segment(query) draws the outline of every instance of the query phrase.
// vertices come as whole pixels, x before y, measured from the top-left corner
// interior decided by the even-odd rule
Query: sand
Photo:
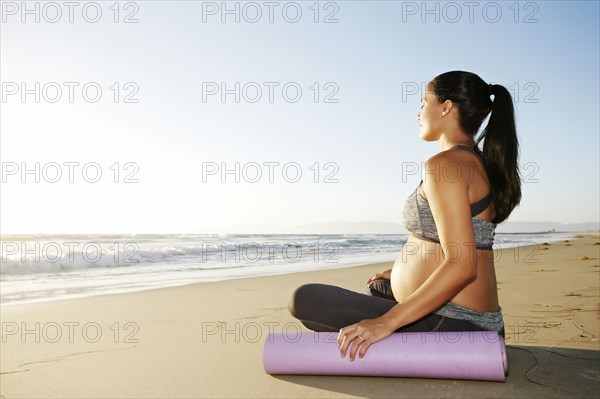
[[[1,306],[2,337],[0,363],[0,393],[4,398],[169,397],[287,398],[406,397],[488,397],[492,398],[593,397],[600,389],[600,244],[599,234],[583,233],[573,240],[500,251],[496,263],[500,302],[504,311],[509,363],[507,382],[493,382],[407,378],[320,376],[272,376],[265,373],[262,364],[263,343],[269,331],[309,331],[290,315],[286,308],[290,292],[298,285],[310,282],[327,283],[366,293],[365,280],[376,271],[391,267],[392,263],[381,263],[341,269],[242,279],[35,304]]]

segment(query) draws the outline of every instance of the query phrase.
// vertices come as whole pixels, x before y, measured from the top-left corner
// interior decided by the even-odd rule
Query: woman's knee
[[[314,312],[315,306],[318,306],[319,296],[319,291],[321,291],[323,284],[310,283],[308,284],[304,284],[294,289],[291,294],[287,306],[288,310],[295,318],[300,318],[312,309]]]

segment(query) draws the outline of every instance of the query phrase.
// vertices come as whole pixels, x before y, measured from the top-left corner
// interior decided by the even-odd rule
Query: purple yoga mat
[[[508,368],[508,362],[503,338],[495,332],[487,331],[472,331],[468,332],[452,332],[394,333],[386,338],[370,346],[364,358],[360,359],[357,354],[353,363],[349,359],[349,350],[342,359],[337,344],[338,333],[318,332],[297,332],[291,333],[271,332],[266,339],[263,352],[263,364],[267,374],[340,375],[401,377],[414,377],[500,381],[504,381]]]

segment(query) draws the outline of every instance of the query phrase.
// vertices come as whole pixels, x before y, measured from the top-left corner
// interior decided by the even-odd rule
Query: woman
[[[495,84],[488,84],[475,74],[461,71],[452,71],[437,76],[427,86],[418,118],[421,140],[438,142],[441,151],[427,160],[422,171],[422,181],[406,202],[403,214],[405,226],[411,233],[393,268],[376,274],[367,280],[372,296],[325,284],[307,284],[299,287],[292,293],[288,306],[289,312],[311,330],[337,332],[341,357],[349,351],[351,362],[357,354],[362,358],[370,346],[395,332],[461,331],[496,331],[504,337],[503,309],[499,306],[492,250],[495,227],[506,219],[521,200],[520,176],[518,169],[518,146],[512,97],[505,87]],[[475,136],[488,114],[489,122],[475,142]],[[477,146],[484,139],[482,152]]]

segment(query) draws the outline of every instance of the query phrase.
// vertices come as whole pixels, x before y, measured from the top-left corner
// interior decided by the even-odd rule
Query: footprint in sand
[[[571,291],[563,295],[566,296],[570,296],[591,297],[596,297],[600,296],[598,292],[598,287],[587,287],[580,289]]]

